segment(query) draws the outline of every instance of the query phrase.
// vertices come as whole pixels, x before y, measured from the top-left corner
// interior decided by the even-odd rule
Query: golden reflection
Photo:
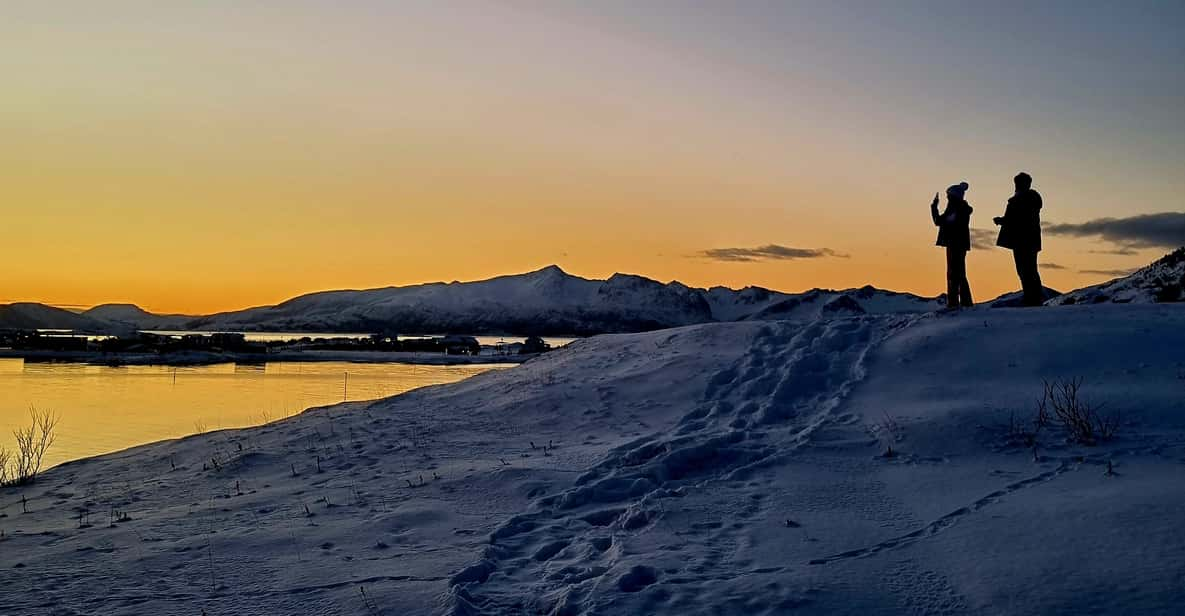
[[[260,365],[223,364],[185,367],[155,366],[115,367],[0,359],[0,446],[13,447],[11,430],[28,422],[30,405],[61,414],[57,441],[45,460],[46,466],[165,439],[181,437],[198,431],[245,427],[285,418],[313,406],[393,396],[418,387],[457,381],[504,365],[446,366],[420,366],[401,364],[361,364],[342,362],[296,363],[277,362]]]

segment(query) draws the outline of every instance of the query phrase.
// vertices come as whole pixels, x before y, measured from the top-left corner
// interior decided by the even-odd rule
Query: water
[[[251,342],[284,342],[298,340],[305,337],[314,338],[334,338],[363,340],[370,338],[373,334],[363,333],[320,333],[298,332],[257,332],[227,331],[177,330],[145,330],[143,333],[165,336],[208,335],[216,333],[234,333],[243,334],[246,341]]]
[[[406,364],[365,364],[342,362],[272,362],[258,365],[226,364],[186,367],[156,366],[107,367],[75,363],[42,363],[13,359],[0,359],[0,445],[12,449],[12,429],[29,423],[29,405],[60,414],[56,442],[45,458],[45,466],[207,430],[258,425],[293,415],[309,407],[341,402],[345,398],[352,401],[390,396],[423,386],[453,382],[493,369],[505,369],[508,365],[419,366]]]
[[[215,333],[234,333],[243,334],[247,342],[288,342],[306,337],[313,338],[338,338],[360,340],[369,339],[374,334],[366,333],[335,333],[283,332],[204,331],[198,330],[147,330],[143,333],[165,336],[182,336],[191,334],[208,335]],[[491,346],[525,341],[527,337],[482,335],[484,336],[474,336],[482,346]],[[545,342],[555,348],[559,348],[577,339],[569,337],[541,337]],[[444,333],[435,335],[399,335],[398,339],[411,339],[443,337]],[[70,330],[39,330],[41,331],[61,334]],[[108,338],[112,336],[86,336],[91,339]]]

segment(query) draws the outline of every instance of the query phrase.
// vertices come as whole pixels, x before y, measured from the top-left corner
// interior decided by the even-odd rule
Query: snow
[[[534,335],[591,335],[600,333],[645,331],[703,323],[749,320],[810,320],[842,316],[921,313],[942,307],[944,297],[931,298],[868,287],[842,290],[814,289],[801,293],[785,293],[752,286],[737,290],[724,287],[694,288],[675,281],[665,284],[642,276],[617,273],[602,281],[573,276],[553,265],[536,271],[472,282],[433,283],[379,289],[327,291],[300,296],[277,305],[204,316],[152,314],[130,304],[100,305],[80,315],[38,304],[0,306],[0,327],[80,329],[86,331],[197,329],[215,331],[365,331],[416,334],[447,332]],[[1129,276],[1060,296],[1053,290],[1045,289],[1049,305],[1104,302],[1137,303],[1180,301],[1185,297],[1185,248]],[[1017,292],[987,302],[994,307],[1013,307],[1020,304]]]
[[[1062,305],[1089,303],[1161,303],[1185,301],[1185,246],[1146,266],[1129,275],[1100,284],[1078,290],[1049,300],[1047,304]]]
[[[738,291],[726,287],[718,286],[706,290],[705,297],[711,308],[711,312],[714,319],[720,321],[737,321],[765,309],[790,297],[788,294],[753,286],[746,287]]]
[[[879,289],[869,286],[846,290],[814,289],[800,293],[786,293],[752,286],[737,290],[719,286],[704,290],[673,281],[665,284],[642,276],[617,273],[604,280],[593,280],[571,275],[554,265],[536,271],[472,282],[433,283],[380,289],[327,291],[300,296],[277,305],[204,316],[152,314],[130,304],[106,304],[77,315],[65,313],[77,320],[85,317],[88,331],[136,328],[150,330],[357,332],[362,331],[418,334],[447,332],[534,335],[591,335],[603,333],[647,331],[702,323],[750,320],[810,320],[841,316],[919,313],[935,310],[944,304],[944,297],[931,298]],[[1009,294],[988,303],[996,308],[1019,305],[1018,294]],[[24,318],[21,327],[57,327],[46,322]],[[0,307],[0,325],[4,324],[4,307]]]
[[[784,614],[925,614],[1178,613],[1185,593],[1185,350],[1185,310],[1179,305],[1105,305],[973,310],[950,314],[874,314],[792,321],[717,323],[585,339],[511,369],[384,400],[320,408],[258,428],[213,432],[60,465],[29,487],[0,490],[0,612],[19,614]],[[1029,417],[1046,378],[1083,377],[1083,394],[1125,418],[1117,439],[1092,447],[1074,445],[1053,428],[1040,435],[1037,453],[1008,440],[1008,415]]]
[[[590,280],[567,274],[554,265],[534,272],[465,283],[435,283],[359,291],[335,291],[305,295],[274,306],[205,317],[192,323],[192,327],[218,329],[391,330],[407,333],[431,332],[581,334],[654,329],[711,321],[710,308],[697,292],[677,283],[667,285],[639,276],[616,274],[606,280]]]
[[[821,315],[923,312],[939,306],[936,300],[866,287],[841,291],[815,289],[804,293],[789,294],[756,287],[734,290],[723,287],[692,288],[675,281],[665,284],[642,276],[618,273],[605,280],[593,280],[571,275],[554,265],[532,272],[472,282],[433,283],[380,289],[327,291],[301,296],[280,304],[206,316],[155,315],[128,304],[101,305],[85,315],[123,325],[133,324],[142,329],[190,329],[236,331],[394,331],[406,334],[447,332],[576,335],[653,330],[701,323],[761,319],[814,319]]]
[[[806,320],[866,314],[889,314],[920,313],[934,310],[945,304],[937,298],[923,298],[915,295],[881,290],[870,286],[842,291],[816,289],[802,294],[790,296],[744,318],[759,320],[779,319],[786,320]]]
[[[1012,308],[1024,306],[1024,296],[1023,291],[1014,291],[1000,296],[994,300],[990,301],[988,305],[994,308]],[[1048,287],[1042,286],[1043,299],[1047,302],[1064,294],[1054,289]]]

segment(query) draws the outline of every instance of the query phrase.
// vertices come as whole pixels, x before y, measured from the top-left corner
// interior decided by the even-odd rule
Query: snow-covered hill
[[[537,271],[473,282],[435,283],[378,289],[333,291],[309,294],[276,305],[201,317],[154,315],[128,305],[101,306],[88,313],[99,318],[139,325],[143,329],[182,328],[232,330],[345,331],[394,331],[405,333],[467,332],[472,333],[569,334],[645,331],[701,323],[771,318],[786,319],[812,319],[823,314],[873,314],[928,311],[940,305],[934,300],[867,287],[845,291],[817,290],[790,295],[753,286],[736,291],[722,287],[701,290],[677,282],[663,283],[640,276],[618,273],[603,281],[570,275],[554,265]]]
[[[170,314],[155,314],[144,310],[136,305],[123,303],[124,304],[105,304],[94,307],[81,313],[88,317],[103,321],[131,326],[141,330],[164,330],[185,329],[190,323],[199,318],[194,316]]]
[[[0,612],[18,614],[373,614],[973,614],[1176,614],[1185,599],[1185,536],[1180,531],[1185,502],[1185,356],[1185,310],[1183,305],[1096,305],[1023,310],[978,309],[952,314],[857,316],[811,321],[726,323],[585,339],[517,367],[384,400],[317,409],[258,428],[207,433],[59,466],[25,489],[0,489]],[[1115,439],[1093,446],[1074,444],[1060,428],[1048,425],[1034,437],[1035,451],[1018,433],[1030,430],[1043,379],[1083,377],[1083,398],[1123,417]]]
[[[1090,303],[1160,303],[1185,301],[1185,246],[1131,274],[1097,285],[1083,288],[1049,300],[1048,304],[1059,305]]]
[[[61,329],[92,333],[107,333],[121,328],[108,322],[66,310],[38,303],[14,303],[0,306],[0,329]]]

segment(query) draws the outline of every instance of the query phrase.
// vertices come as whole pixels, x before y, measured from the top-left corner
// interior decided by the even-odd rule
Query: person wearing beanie
[[[936,192],[931,205],[932,222],[939,228],[936,245],[946,248],[947,278],[947,308],[973,307],[973,301],[966,274],[966,256],[971,247],[970,234],[970,219],[973,209],[965,199],[965,194],[969,187],[967,181],[951,186],[946,190],[947,204],[942,213],[938,212],[939,196]]]
[[[1045,299],[1037,262],[1038,254],[1041,250],[1041,238],[1040,211],[1042,207],[1042,199],[1039,193],[1032,189],[1032,177],[1024,171],[1014,177],[1015,194],[1008,199],[1004,216],[992,219],[1000,228],[997,245],[1012,250],[1017,273],[1022,285],[1024,306],[1041,306]]]

